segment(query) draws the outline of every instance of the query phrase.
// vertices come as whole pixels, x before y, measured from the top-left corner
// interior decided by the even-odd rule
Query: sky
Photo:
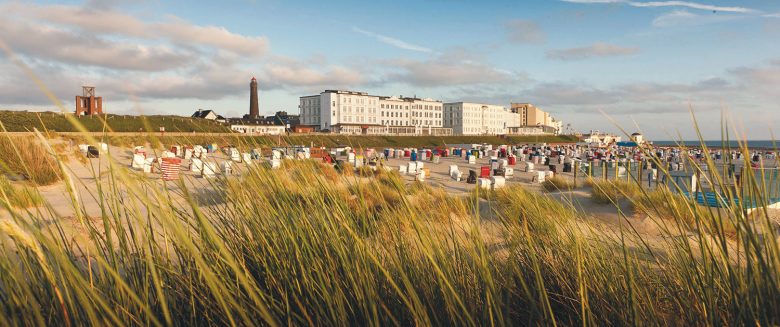
[[[653,140],[694,139],[693,116],[706,139],[720,139],[725,121],[730,133],[753,139],[771,139],[780,119],[780,0],[711,1],[577,0],[499,1],[453,0],[341,1],[227,0],[221,1],[89,0],[85,1],[0,1],[0,108],[14,110],[59,110],[41,89],[46,88],[70,111],[82,85],[94,85],[108,113],[189,115],[199,108],[212,109],[225,116],[238,118],[249,111],[249,80],[258,77],[261,115],[283,110],[297,114],[299,97],[333,89],[362,91],[377,95],[399,95],[432,98],[446,102],[467,101],[509,106],[510,102],[532,102],[577,131],[599,130],[617,133],[640,131]]]

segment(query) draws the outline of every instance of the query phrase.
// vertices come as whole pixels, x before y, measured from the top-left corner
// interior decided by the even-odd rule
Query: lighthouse
[[[258,96],[258,86],[257,81],[255,77],[252,77],[250,84],[250,95],[249,118],[252,119],[260,119],[259,113]]]

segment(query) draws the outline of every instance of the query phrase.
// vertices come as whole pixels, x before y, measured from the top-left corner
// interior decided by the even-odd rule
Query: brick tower
[[[258,85],[257,81],[255,77],[252,77],[250,84],[250,99],[249,118],[254,119],[259,119],[258,92]]]
[[[92,115],[103,114],[102,97],[95,97],[95,87],[89,86],[82,86],[83,92],[82,96],[76,96],[75,106],[76,106],[76,116],[87,115]]]

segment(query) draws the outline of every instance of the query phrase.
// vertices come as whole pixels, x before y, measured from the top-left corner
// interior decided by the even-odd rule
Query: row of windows
[[[354,110],[355,113],[364,113],[375,114],[376,112],[376,108],[373,108],[369,107],[366,111],[366,108],[362,107],[355,107]],[[354,109],[350,106],[346,106],[341,109],[343,109],[345,113],[352,113],[352,109]],[[334,114],[334,116],[338,109],[333,109]]]
[[[377,121],[375,117],[368,117],[364,119],[364,117],[360,116],[352,117],[354,116],[344,116],[342,120],[347,123],[364,123],[362,122],[371,123],[376,123]]]
[[[426,112],[422,113],[418,112],[412,112],[412,117],[429,118],[442,118],[442,117],[441,113],[434,113]],[[387,114],[383,111],[381,111],[381,116],[384,117],[402,117],[409,118],[409,114],[407,113],[395,112],[387,112]]]
[[[371,99],[367,100],[367,99],[361,97],[355,98],[354,99],[350,97],[344,96],[342,96],[342,102],[344,103],[367,104],[372,104],[370,105],[376,104],[376,100],[375,99]],[[335,101],[333,101],[334,105],[335,107]]]
[[[382,120],[381,123],[382,125],[401,126],[407,126],[409,125],[409,121],[403,120]],[[410,125],[416,126],[414,125],[429,126],[439,126],[442,124],[437,124],[433,121],[429,120],[412,120],[412,124]]]
[[[433,105],[413,105],[412,104],[411,109],[417,110],[415,109],[428,110],[441,110],[442,107]],[[384,104],[380,104],[380,108],[385,109],[407,109],[411,108],[407,105]]]

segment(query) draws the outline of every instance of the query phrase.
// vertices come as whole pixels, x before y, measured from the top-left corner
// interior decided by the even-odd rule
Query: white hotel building
[[[522,104],[513,104],[511,108],[495,105],[463,102],[447,103],[430,99],[376,96],[361,92],[334,90],[327,90],[317,95],[300,97],[300,124],[311,126],[317,131],[329,131],[333,133],[348,134],[393,135],[493,135],[516,134],[550,134],[555,127],[547,124],[527,125],[528,109],[523,109]],[[535,108],[534,114],[548,114]]]
[[[452,135],[452,130],[448,128],[443,128],[443,102],[427,99],[375,96],[362,92],[327,90],[318,95],[300,97],[300,120],[302,125],[314,126],[316,130],[345,134],[360,134],[427,135]]]
[[[455,135],[498,135],[507,134],[510,127],[517,127],[522,125],[522,115],[519,113],[515,113],[503,106],[461,102],[444,104],[444,126],[452,128]]]

